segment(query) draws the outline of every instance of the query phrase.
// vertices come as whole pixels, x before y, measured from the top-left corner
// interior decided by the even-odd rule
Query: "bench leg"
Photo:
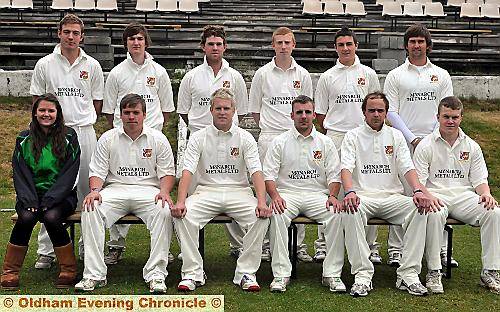
[[[69,225],[70,231],[70,237],[74,253],[75,251],[75,225],[74,223],[70,223]]]
[[[452,243],[453,233],[453,229],[451,226],[447,225],[446,224],[445,229],[448,233],[447,238],[448,243],[447,244],[447,249],[446,262],[447,264],[445,277],[450,280],[452,273],[451,263],[452,253]]]
[[[203,228],[199,230],[199,247],[198,249],[203,260],[204,260],[204,228]]]
[[[297,272],[297,228],[295,224],[291,224],[288,230],[289,240],[288,244],[289,250],[289,256],[292,266],[291,278],[296,280]]]

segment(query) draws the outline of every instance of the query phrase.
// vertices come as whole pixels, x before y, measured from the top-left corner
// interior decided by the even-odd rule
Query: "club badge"
[[[232,147],[230,151],[230,155],[233,157],[238,157],[240,153],[239,150],[239,148],[237,147]]]
[[[466,151],[460,151],[460,160],[463,161],[467,161],[469,160],[470,152]]]
[[[314,160],[321,160],[322,158],[322,151],[320,150],[316,150],[318,151],[313,151],[313,156]]]
[[[147,85],[151,87],[155,85],[156,79],[155,77],[145,77],[147,78],[146,81]]]
[[[436,75],[431,75],[431,79],[430,77],[431,82],[438,82],[438,76]]]
[[[152,156],[152,148],[143,148],[142,151],[142,158],[147,159],[147,158],[151,158]]]
[[[224,88],[229,88],[227,89],[231,88],[231,86],[230,81],[223,81],[222,86]]]
[[[393,146],[385,146],[385,154],[388,156],[392,156],[393,154]]]
[[[80,71],[80,79],[83,80],[88,80],[89,76],[88,72],[86,71],[82,71],[84,70]]]
[[[366,81],[364,77],[360,77],[359,79],[358,77],[358,85],[364,86],[366,83]]]
[[[298,81],[293,81],[293,88],[296,89],[301,89],[301,81],[296,80]]]

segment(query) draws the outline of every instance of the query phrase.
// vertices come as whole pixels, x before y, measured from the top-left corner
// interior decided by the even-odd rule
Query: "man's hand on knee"
[[[329,196],[327,201],[326,202],[326,209],[332,212],[333,213],[339,213],[343,211],[343,205],[336,197],[332,195],[333,196]]]
[[[177,202],[177,204],[175,205],[171,205],[170,208],[171,213],[172,217],[177,218],[183,218],[185,215],[187,211],[187,209],[184,202]]]
[[[273,198],[270,204],[270,210],[271,210],[278,214],[282,214],[286,209],[286,203],[284,199],[280,196],[278,195],[274,198]]]
[[[102,198],[99,192],[94,190],[87,195],[83,201],[82,205],[84,211],[94,211],[95,207],[94,203],[96,202],[97,200],[100,205],[102,202]]]
[[[258,218],[267,218],[271,216],[272,214],[272,209],[265,204],[266,203],[262,204],[258,203],[255,211]]]
[[[355,191],[347,191],[343,201],[344,211],[348,212],[349,213],[353,213],[353,214],[358,211],[358,207],[360,203],[360,200]]]
[[[165,208],[165,203],[167,203],[169,207],[170,207],[174,206],[173,202],[169,194],[160,192],[155,197],[155,204],[157,204],[160,199],[162,202],[162,208]]]

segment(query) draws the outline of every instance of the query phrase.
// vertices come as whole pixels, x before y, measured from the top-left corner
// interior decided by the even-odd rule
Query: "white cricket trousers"
[[[104,262],[104,251],[105,227],[108,228],[123,216],[132,213],[141,219],[145,224],[150,233],[151,241],[150,256],[143,270],[143,278],[147,283],[154,279],[165,279],[167,275],[168,254],[172,233],[172,221],[167,203],[163,209],[161,201],[155,204],[155,197],[159,192],[159,188],[151,186],[133,185],[110,185],[101,190],[102,203],[95,202],[95,209],[91,211],[82,211],[82,230],[85,249],[83,277],[95,280],[105,280],[108,268]]]
[[[255,276],[260,265],[261,257],[262,242],[269,223],[269,218],[257,218],[255,212],[257,201],[249,187],[223,187],[198,185],[194,193],[186,199],[186,214],[182,219],[174,218],[175,229],[180,241],[183,262],[181,272],[182,279],[191,279],[195,281],[204,281],[203,260],[199,252],[199,232],[211,219],[220,214],[225,214],[235,220],[246,232],[243,238],[243,250],[237,261],[233,283],[239,284],[244,274]]]
[[[289,258],[288,245],[288,228],[294,218],[301,214],[325,225],[332,216],[332,213],[326,209],[327,195],[323,193],[302,192],[279,190],[281,196],[284,200],[286,204],[286,209],[282,214],[274,213],[271,219],[270,232],[270,242],[272,257],[271,264],[274,277],[291,277],[292,265]],[[329,271],[332,264],[332,255],[327,246],[326,258],[323,263],[323,274]],[[327,245],[334,245],[333,240],[336,239],[331,229],[326,229],[324,233]]]
[[[376,241],[377,237],[378,226],[374,225],[367,225],[365,229],[367,241],[371,250],[378,250],[380,244]],[[340,160],[341,154],[341,146],[346,133],[332,130],[327,130],[327,136],[332,139],[337,150]],[[318,226],[318,240],[315,241],[315,250],[325,250],[326,248],[324,237],[322,233],[324,226]],[[344,190],[342,185],[339,192],[338,200],[342,200],[344,197]]]
[[[400,194],[394,194],[380,198],[374,198],[360,195],[360,204],[355,214],[343,212],[335,215],[326,226],[332,228],[336,237],[344,237],[349,261],[351,265],[351,273],[355,275],[355,283],[370,284],[375,268],[369,259],[370,251],[368,244],[365,238],[365,227],[369,219],[376,217],[383,219],[393,224],[402,225],[405,231],[403,253],[403,259],[406,263],[407,267],[413,269],[421,266],[425,245],[434,239],[439,247],[439,239],[426,235],[428,227],[433,227],[434,233],[440,233],[439,222],[439,214],[419,214],[411,198]],[[340,276],[344,259],[344,249],[342,244],[338,244],[332,251],[335,257],[335,264],[334,269],[329,276]],[[401,276],[407,282],[411,279],[401,271]]]
[[[441,193],[434,193],[434,195],[441,199],[446,206],[438,213],[440,217],[439,222],[439,227],[444,228],[448,216],[470,225],[480,227],[480,232],[482,251],[481,257],[483,269],[490,270],[500,270],[500,208],[496,207],[490,210],[485,209],[482,204],[478,204],[479,200],[479,195],[471,191],[466,191],[459,194]],[[434,270],[441,269],[440,252],[440,245],[435,244],[426,249],[426,257],[428,260],[428,267]]]
[[[273,139],[277,137],[284,132],[261,132],[257,143],[259,156],[262,166],[264,161],[267,151],[273,140]],[[305,224],[296,224],[297,232],[297,252],[303,251],[306,252],[308,246],[304,244],[305,234]],[[264,245],[269,246],[269,236],[267,233],[264,241]],[[318,236],[320,232],[320,225],[318,228]],[[269,202],[270,200],[269,196],[268,198]]]
[[[76,210],[80,211],[81,204],[86,195],[90,193],[89,184],[89,167],[91,156],[97,144],[96,134],[92,124],[85,126],[73,126],[72,128],[77,134],[78,139],[81,151],[79,171],[77,185],[78,204]],[[41,224],[38,236],[38,244],[37,255],[45,255],[55,257],[52,243],[45,228],[44,224]],[[81,236],[78,243],[79,247],[79,254],[83,253],[83,241]]]

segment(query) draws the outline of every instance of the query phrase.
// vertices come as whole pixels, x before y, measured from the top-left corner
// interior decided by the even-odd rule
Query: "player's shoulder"
[[[377,75],[375,71],[375,70],[368,66],[360,63],[359,65],[361,70],[362,70],[366,73],[372,75]]]
[[[237,132],[243,140],[246,141],[256,142],[255,138],[253,136],[249,131],[238,126],[233,126],[236,134]]]

